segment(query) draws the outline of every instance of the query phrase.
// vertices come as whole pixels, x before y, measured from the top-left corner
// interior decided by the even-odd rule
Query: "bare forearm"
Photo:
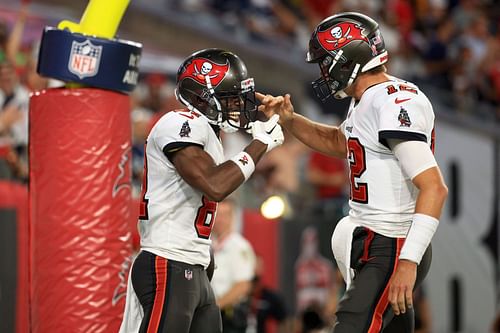
[[[202,191],[212,200],[219,202],[223,200],[243,183],[245,179],[240,169],[236,165],[235,163],[229,160],[218,166],[213,168],[212,172],[209,172],[206,179],[205,186],[202,185]]]
[[[24,5],[21,10],[14,26],[9,36],[6,47],[6,52],[8,60],[15,63],[15,57],[19,51],[26,20],[27,14],[27,9]]]
[[[246,152],[251,156],[255,164],[257,164],[265,153],[267,148],[267,146],[261,142],[257,140],[253,140],[244,150]]]
[[[238,166],[233,161],[229,160],[220,165],[214,167],[208,172],[204,182],[203,190],[210,199],[216,201],[222,201],[242,184],[245,180],[242,172]],[[259,161],[266,151],[266,145],[258,141],[254,140],[244,149],[251,157],[255,164]]]
[[[439,220],[441,213],[446,197],[446,195],[444,191],[438,188],[435,189],[425,189],[420,191],[417,199],[416,204],[415,213],[419,213],[431,216]]]
[[[322,153],[339,157],[344,158],[346,157],[346,151],[345,138],[338,127],[321,124],[310,120],[302,116],[303,115],[294,114],[292,118],[284,123],[282,125],[304,144],[313,149]]]
[[[245,297],[249,295],[251,284],[249,281],[243,281],[237,283],[225,294],[217,300],[218,306],[222,309],[228,306],[237,304]]]
[[[437,219],[440,219],[441,212],[448,194],[448,190],[437,167],[426,170],[423,173],[414,178],[414,183],[419,189],[419,193],[416,202],[415,213],[419,213],[431,216]]]

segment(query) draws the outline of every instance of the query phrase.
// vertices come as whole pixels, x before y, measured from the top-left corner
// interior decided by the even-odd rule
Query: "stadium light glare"
[[[265,200],[262,204],[260,210],[262,215],[267,219],[275,219],[283,216],[285,212],[286,205],[283,198],[277,195],[273,195]]]

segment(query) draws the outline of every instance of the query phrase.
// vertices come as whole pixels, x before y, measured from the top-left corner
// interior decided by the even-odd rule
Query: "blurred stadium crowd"
[[[499,30],[500,26],[500,7],[497,0],[388,0],[384,1],[352,0],[195,0],[186,1],[168,0],[169,11],[180,11],[196,17],[199,24],[215,25],[227,33],[231,32],[235,38],[244,38],[252,42],[262,42],[273,46],[304,54],[311,31],[322,19],[336,12],[347,11],[357,11],[362,12],[376,19],[379,23],[391,58],[389,71],[395,75],[410,80],[430,82],[437,87],[453,92],[453,101],[449,102],[459,111],[467,111],[477,106],[478,100],[497,107],[500,97],[500,58]]]
[[[162,0],[164,15],[174,14],[194,20],[212,32],[223,31],[240,40],[268,45],[304,57],[311,30],[324,18],[335,12],[353,10],[365,13],[379,21],[390,55],[389,72],[406,79],[427,84],[443,93],[443,101],[457,113],[471,113],[484,122],[500,121],[500,4],[494,0],[389,0],[383,1],[355,0]],[[246,206],[255,208],[271,195],[280,195],[286,203],[285,217],[289,214],[309,212],[331,218],[345,214],[348,194],[348,174],[344,161],[312,152],[291,137],[287,137],[284,145],[274,150],[258,165],[257,172],[239,192],[240,200]],[[27,184],[29,175],[27,146],[29,93],[58,84],[36,74],[37,41],[23,39],[25,23],[29,16],[28,5],[20,7],[16,21],[0,22],[0,178]],[[139,197],[143,168],[143,145],[151,127],[164,113],[182,106],[175,100],[173,92],[175,81],[174,73],[149,71],[142,73],[139,85],[131,97],[131,112],[133,143],[132,178],[134,196]],[[240,150],[251,137],[239,133],[224,141],[226,156],[230,157]],[[327,314],[336,306],[325,302],[324,308],[314,313]],[[320,320],[306,311],[302,319],[314,321]],[[147,0],[137,0],[138,5],[151,6]],[[337,280],[335,276],[328,276],[327,281]],[[329,289],[332,285],[324,284],[324,288]]]

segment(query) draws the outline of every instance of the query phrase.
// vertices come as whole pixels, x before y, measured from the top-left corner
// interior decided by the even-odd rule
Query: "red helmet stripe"
[[[325,50],[330,51],[338,50],[353,41],[363,41],[369,43],[368,39],[362,34],[362,29],[359,24],[348,22],[343,22],[335,25],[331,27],[324,31],[318,31],[317,36],[318,36],[318,40],[321,45]]]
[[[226,64],[218,64],[208,59],[204,58],[194,58],[190,63],[185,66],[182,73],[179,78],[179,82],[186,78],[190,78],[203,85],[206,85],[206,76],[208,76],[213,87],[215,87],[219,85],[225,77],[228,71],[230,66],[229,62],[226,62]]]

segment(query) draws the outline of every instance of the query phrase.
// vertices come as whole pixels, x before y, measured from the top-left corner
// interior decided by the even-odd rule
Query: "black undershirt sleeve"
[[[187,147],[190,146],[197,146],[203,149],[203,146],[199,144],[192,142],[171,142],[166,145],[162,150],[168,159],[172,162],[172,158],[174,154],[182,149]]]
[[[420,141],[427,142],[427,136],[421,133],[403,131],[393,130],[384,130],[379,132],[379,142],[389,149],[391,149],[390,148],[387,141],[389,139],[399,139],[407,141]]]

